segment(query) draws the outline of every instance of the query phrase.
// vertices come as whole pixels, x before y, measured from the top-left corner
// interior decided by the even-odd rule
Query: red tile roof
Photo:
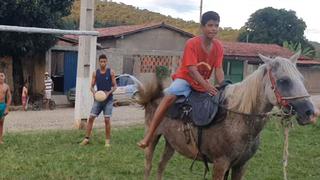
[[[265,44],[253,43],[233,42],[223,42],[224,52],[225,56],[231,56],[250,57],[258,57],[258,53],[265,55],[265,56],[276,57],[276,56],[287,57],[287,58],[293,55],[293,54],[294,53],[287,49],[282,47],[275,44]]]
[[[160,22],[162,23],[152,23],[137,25],[131,25],[119,26],[103,28],[96,28],[95,31],[96,29],[99,33],[99,34],[98,38],[102,38],[106,37],[113,38],[117,38],[126,35],[132,34],[143,31],[153,29],[162,27],[176,31],[182,34],[187,36],[191,37],[195,36],[193,34],[182,30],[173,26]],[[78,36],[72,35],[66,35],[63,37],[73,39],[78,39]]]
[[[259,58],[258,55],[259,53],[266,56],[272,57],[276,57],[278,56],[287,58],[291,57],[294,53],[286,48],[280,46],[275,44],[267,44],[253,43],[233,42],[223,42],[224,51],[224,55],[227,56],[235,57],[252,58]],[[299,58],[298,64],[320,64],[320,61],[317,61],[312,59],[308,57],[303,56]]]

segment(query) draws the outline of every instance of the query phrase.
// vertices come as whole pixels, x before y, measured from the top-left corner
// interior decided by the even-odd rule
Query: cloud
[[[129,0],[112,0],[115,2],[119,2],[130,5],[138,7],[141,9],[147,9],[151,11],[160,13],[166,15],[170,15],[171,17],[184,19],[185,20],[193,20],[195,19],[194,14],[199,14],[199,10],[200,2],[199,0],[139,0],[135,1]]]
[[[160,9],[161,8],[171,9],[177,12],[181,12],[186,13],[191,12],[195,10],[199,9],[200,3],[200,1],[194,0],[158,0],[152,0],[152,1],[156,7],[157,5]]]
[[[200,1],[196,0],[139,0],[135,1],[129,0],[114,0],[114,2],[122,2],[122,3],[131,5],[136,6],[143,9],[146,9],[154,11],[161,12],[164,10],[166,10],[166,11],[170,9],[171,12],[182,13],[186,13],[191,12],[195,10],[198,10],[200,5]]]

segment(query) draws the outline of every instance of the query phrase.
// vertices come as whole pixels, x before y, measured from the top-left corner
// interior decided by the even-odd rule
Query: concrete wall
[[[134,57],[138,56],[142,56],[146,55],[153,56],[173,56],[175,57],[174,61],[180,61],[176,57],[181,55],[182,51],[184,48],[185,43],[190,37],[181,34],[175,31],[164,28],[158,28],[140,32],[126,36],[116,39],[103,39],[99,38],[98,42],[104,49],[97,50],[96,61],[96,66],[98,69],[99,65],[98,58],[101,54],[105,54],[108,58],[109,62],[109,66],[114,70],[116,74],[123,74],[124,70],[133,69],[133,75],[143,78],[153,75],[148,75],[148,73],[141,73],[137,71],[138,66],[142,62]],[[77,51],[77,47],[63,47],[57,45],[50,50],[71,51]],[[174,72],[177,67],[178,62],[175,62],[176,65],[171,68],[175,68],[171,71]],[[135,67],[128,67],[128,65],[131,66],[133,65]],[[135,62],[127,62],[131,60]],[[47,63],[52,63],[48,61]],[[54,58],[53,56],[50,57]]]
[[[116,74],[122,74],[123,72],[124,61],[124,57],[132,57],[133,63],[133,75],[143,82],[148,82],[154,78],[155,73],[145,73],[141,72],[141,57],[145,56],[168,57],[168,56],[172,58],[172,65],[170,68],[172,73],[174,73],[178,67],[178,63],[180,60],[179,56],[180,57],[182,53],[182,51],[160,51],[154,50],[156,51],[144,50],[127,50],[121,49],[112,48],[104,50],[99,50],[97,53],[97,67],[99,67],[98,60],[99,55],[103,53],[108,57],[108,62],[110,67],[115,70]],[[171,80],[170,77],[167,81],[166,79],[165,85],[169,84]]]
[[[116,48],[116,41],[118,40],[114,39],[100,39],[102,40],[98,39],[98,43],[101,44],[102,47],[107,48]]]
[[[119,38],[116,43],[116,48],[134,50],[161,50],[176,51],[180,51],[184,49],[184,46],[185,42],[191,37],[184,36],[181,34],[171,30],[169,30],[165,28],[159,28],[157,29],[153,29],[126,36],[123,37],[125,38]]]
[[[162,59],[170,59],[172,63],[171,62],[172,66],[166,66],[171,70],[171,74],[175,73],[179,63],[181,55],[182,55],[182,51],[144,51],[137,54],[133,55],[134,61],[133,75],[135,76],[144,83],[147,83],[154,80],[155,76],[155,71],[151,72],[145,72],[141,67],[143,64],[143,59],[147,57],[147,58],[152,59],[150,65],[149,63],[148,67],[154,69],[154,66],[161,65],[161,63],[157,62],[157,58],[160,62],[161,60]],[[170,85],[171,81],[171,76],[164,80],[164,87],[166,87]]]
[[[99,68],[99,59],[98,59],[101,54],[105,54],[106,55],[108,59],[108,63],[109,67],[110,67],[114,70],[117,75],[123,73],[123,63],[124,51],[112,48],[111,49],[99,50],[97,50],[97,55],[96,57],[97,61],[96,68]]]
[[[314,94],[320,94],[320,66],[300,67],[302,66],[298,67],[299,71],[301,72],[305,79],[305,84],[307,89],[309,93]]]

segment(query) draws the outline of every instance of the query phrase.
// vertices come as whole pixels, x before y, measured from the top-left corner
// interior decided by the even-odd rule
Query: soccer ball
[[[101,102],[105,101],[107,97],[106,93],[103,91],[98,91],[96,92],[94,97],[96,101]]]

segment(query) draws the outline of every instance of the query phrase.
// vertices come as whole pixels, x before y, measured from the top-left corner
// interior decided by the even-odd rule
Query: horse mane
[[[241,82],[228,86],[225,93],[225,98],[228,98],[228,109],[236,109],[241,112],[246,113],[250,113],[257,102],[258,92],[259,94],[265,67],[264,69],[265,65],[264,65],[247,77]],[[139,97],[137,103],[147,109],[147,107],[150,103],[163,96],[163,86],[161,80],[156,78],[156,83],[149,83],[144,87],[140,86],[138,87],[139,91]]]
[[[225,93],[225,98],[227,98],[228,102],[228,109],[235,109],[239,112],[246,113],[252,113],[253,109],[256,105],[258,100],[258,96],[262,86],[261,86],[264,74],[265,74],[266,67],[267,66],[263,65],[260,67],[250,75],[247,77],[241,82],[228,86]]]
[[[225,97],[228,103],[227,108],[230,109],[235,110],[239,112],[246,113],[252,113],[257,104],[260,100],[259,96],[263,86],[262,83],[267,70],[267,65],[265,64],[259,67],[258,69],[248,76],[242,81],[233,85],[229,85],[226,89],[225,93]],[[163,88],[162,81],[156,78],[156,83],[148,83],[146,87],[139,86],[139,96],[138,104],[139,104],[146,108],[149,104],[163,96]],[[286,72],[290,77],[303,78],[301,74],[293,64],[287,59],[279,57],[276,57],[273,62],[273,66],[281,68],[280,72],[281,71]],[[152,105],[157,105],[156,103]]]

